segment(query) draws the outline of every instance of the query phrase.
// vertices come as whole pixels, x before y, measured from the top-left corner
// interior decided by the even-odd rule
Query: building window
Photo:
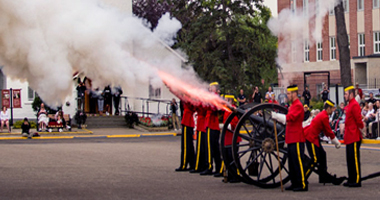
[[[380,52],[380,32],[374,32],[374,53],[379,54]]]
[[[308,12],[309,8],[308,1],[310,0],[303,0],[303,14],[304,16],[308,16]]]
[[[296,0],[291,0],[290,3],[290,7],[292,12],[295,13],[296,13]]]
[[[349,12],[349,0],[343,0],[343,4],[344,10],[345,12]]]
[[[297,54],[296,47],[296,43],[293,41],[291,44],[291,49],[292,47],[291,51],[292,49],[292,61],[294,64],[297,60]]]
[[[158,99],[156,98],[161,98],[161,88],[152,87],[154,86],[149,83],[149,98],[154,98]]]
[[[364,0],[358,0],[357,3],[357,10],[359,11],[363,11],[364,9]]]
[[[373,8],[379,8],[379,0],[373,0]]]
[[[305,62],[309,62],[310,58],[310,52],[309,54],[310,50],[310,49],[307,39],[304,44],[304,60]]]
[[[330,60],[335,60],[336,58],[336,38],[334,37],[330,37]]]
[[[318,42],[317,45],[317,61],[322,61],[323,59],[322,43],[323,42]]]
[[[358,34],[358,45],[359,43],[358,48],[359,48],[358,51],[358,56],[365,56],[365,34]]]
[[[29,86],[28,88],[28,101],[34,101],[34,99],[36,95],[35,91],[31,88]]]

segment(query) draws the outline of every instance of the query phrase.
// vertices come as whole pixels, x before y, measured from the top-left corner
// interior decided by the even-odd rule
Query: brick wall
[[[365,29],[365,53],[366,55],[370,55],[373,54],[373,40],[372,21],[373,0],[370,1],[366,0],[368,1],[364,1],[364,11]]]
[[[358,56],[358,43],[357,24],[357,1],[355,0],[350,0],[349,10],[350,32],[350,50],[351,58],[354,56]]]

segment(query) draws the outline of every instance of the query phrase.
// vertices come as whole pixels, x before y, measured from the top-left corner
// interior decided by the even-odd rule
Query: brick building
[[[379,0],[343,0],[344,4],[346,25],[349,38],[352,76],[353,83],[359,83],[362,88],[378,88],[380,85],[380,12]],[[281,77],[291,76],[292,80],[286,81],[291,83],[298,84],[303,90],[305,79],[307,81],[313,97],[316,97],[322,89],[322,83],[327,83],[327,73],[313,74],[308,74],[308,72],[330,72],[330,98],[335,99],[335,85],[340,83],[339,52],[338,52],[336,36],[336,22],[333,8],[324,18],[321,43],[317,42],[314,44],[308,44],[305,41],[302,49],[298,48],[296,52],[292,49],[286,64],[282,66],[282,74],[284,75],[279,74],[279,86],[287,86],[281,81]],[[320,0],[278,0],[278,14],[284,9],[289,9],[295,12],[310,12],[309,9],[318,9],[318,4]],[[298,56],[302,55],[302,63],[295,66],[291,58],[295,53]],[[309,27],[318,22],[309,21]],[[317,5],[310,8],[311,4]],[[343,98],[339,96],[339,102]]]

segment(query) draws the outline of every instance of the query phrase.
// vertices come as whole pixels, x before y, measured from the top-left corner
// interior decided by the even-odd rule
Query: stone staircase
[[[127,128],[127,125],[125,121],[124,116],[87,116],[87,122],[86,120],[87,128],[91,129],[92,128]]]

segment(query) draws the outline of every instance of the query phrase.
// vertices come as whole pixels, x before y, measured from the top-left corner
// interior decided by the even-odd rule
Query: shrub
[[[13,125],[13,128],[16,129],[21,129],[21,125],[23,124],[23,120],[18,120],[20,121],[16,121]],[[31,128],[36,128],[37,126],[36,122],[34,121],[29,121],[29,122],[31,126]]]

